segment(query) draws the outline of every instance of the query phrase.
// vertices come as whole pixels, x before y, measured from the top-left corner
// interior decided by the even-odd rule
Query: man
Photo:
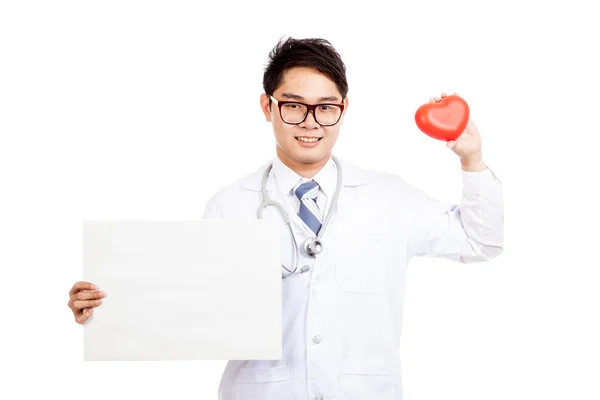
[[[367,170],[333,158],[332,153],[348,104],[345,67],[339,55],[328,41],[320,39],[288,40],[279,42],[270,54],[270,61],[265,71],[260,104],[266,120],[272,124],[276,141],[276,158],[254,172],[219,190],[207,203],[204,218],[255,218],[262,199],[261,182],[266,169],[270,167],[266,188],[269,197],[282,205],[291,219],[298,259],[295,266],[289,230],[281,223],[285,243],[289,243],[283,262],[290,270],[299,267],[293,275],[284,270],[283,291],[283,357],[279,360],[248,360],[228,361],[218,390],[220,400],[283,400],[287,399],[318,400],[401,400],[403,396],[399,351],[406,271],[409,260],[415,256],[441,257],[464,263],[489,261],[503,250],[503,208],[501,183],[484,163],[479,132],[471,121],[459,139],[446,144],[459,156],[463,186],[460,205],[445,204],[430,197],[393,174]],[[69,304],[78,323],[84,324],[102,297],[98,292],[82,292],[81,289],[95,289],[89,282],[78,282],[71,291]],[[324,250],[314,258],[305,253],[303,243],[320,232],[330,212],[332,216],[323,240]],[[338,168],[343,172],[337,205],[331,210],[337,184]],[[281,218],[277,209],[271,207],[263,211],[263,218]]]

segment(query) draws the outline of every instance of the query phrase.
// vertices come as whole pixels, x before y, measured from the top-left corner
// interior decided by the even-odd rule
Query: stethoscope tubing
[[[292,245],[295,250],[293,264],[295,267],[292,271],[282,264],[282,268],[289,273],[288,276],[294,274],[298,268],[298,249],[296,243],[296,239],[291,226],[291,221],[288,214],[284,209],[282,205],[270,199],[267,192],[266,187],[268,177],[273,166],[272,162],[266,169],[262,178],[261,187],[262,201],[257,211],[257,215],[258,219],[262,219],[262,213],[265,208],[269,206],[275,206],[288,228],[292,239]],[[337,170],[337,181],[335,193],[330,207],[319,233],[316,237],[310,238],[306,241],[303,247],[308,256],[315,257],[322,252],[322,238],[335,210],[342,187],[342,168],[337,158],[332,155],[332,158],[335,163]],[[283,275],[283,279],[287,276]]]

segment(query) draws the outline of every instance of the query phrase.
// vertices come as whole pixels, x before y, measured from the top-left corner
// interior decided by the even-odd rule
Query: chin
[[[303,154],[297,152],[293,154],[293,157],[296,161],[307,164],[312,164],[317,163],[321,161],[328,156],[329,153],[324,151],[316,151],[312,152],[308,152]]]
[[[331,149],[326,147],[321,143],[313,148],[300,146],[295,142],[288,142],[278,146],[280,151],[288,158],[303,164],[314,164],[319,162],[331,155]]]

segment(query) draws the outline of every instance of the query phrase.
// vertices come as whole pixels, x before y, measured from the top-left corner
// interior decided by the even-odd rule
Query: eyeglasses
[[[269,96],[271,99],[278,107],[281,118],[286,123],[294,125],[302,123],[306,118],[309,111],[313,111],[313,115],[316,122],[322,126],[331,126],[337,124],[341,117],[344,106],[343,104],[324,103],[311,105],[294,101],[279,101],[272,96]]]

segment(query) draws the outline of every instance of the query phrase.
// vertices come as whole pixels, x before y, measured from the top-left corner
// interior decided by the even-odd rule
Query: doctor
[[[462,263],[490,261],[503,250],[503,207],[501,183],[484,163],[479,132],[471,121],[457,141],[446,144],[458,157],[457,170],[462,176],[462,197],[458,204],[445,203],[432,198],[394,174],[363,169],[334,157],[332,153],[349,103],[345,67],[339,55],[328,41],[320,39],[290,39],[277,43],[270,55],[270,60],[263,77],[264,94],[260,97],[261,110],[274,130],[276,157],[250,174],[220,189],[208,202],[203,218],[255,219],[266,195],[284,209],[271,206],[263,209],[259,217],[280,220],[286,257],[283,261],[283,357],[279,360],[232,360],[227,363],[219,388],[219,400],[403,400],[403,389],[399,348],[402,326],[405,278],[410,258],[417,256],[440,257]],[[82,292],[95,287],[89,282],[78,282],[71,288],[69,305],[78,323],[84,324],[103,297],[100,292]],[[315,257],[307,253],[304,241],[320,236],[323,246]],[[288,214],[292,233],[280,218]]]

